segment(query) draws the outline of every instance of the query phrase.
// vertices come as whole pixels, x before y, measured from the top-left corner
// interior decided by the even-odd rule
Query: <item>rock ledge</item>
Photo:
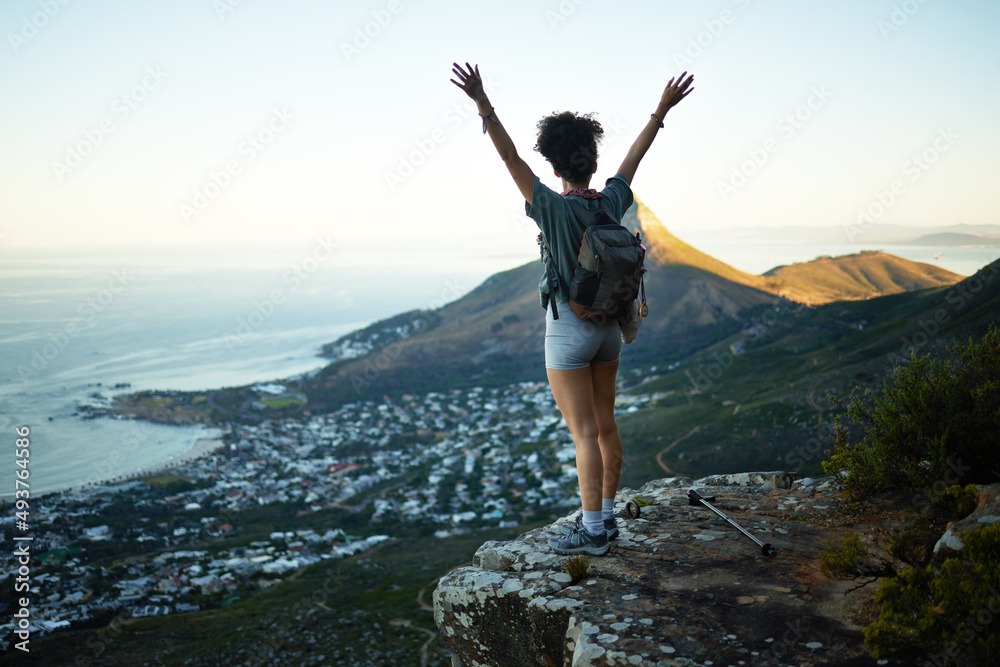
[[[606,556],[589,558],[590,570],[575,585],[563,569],[566,559],[546,545],[575,514],[506,542],[487,542],[477,551],[472,566],[458,568],[441,578],[434,595],[435,620],[457,666],[530,665],[876,665],[862,644],[861,629],[852,623],[845,582],[831,582],[819,573],[819,553],[826,541],[844,534],[832,525],[842,494],[833,479],[795,481],[784,471],[711,476],[694,482],[682,476],[653,481],[636,491],[622,489],[615,502],[620,535]],[[758,546],[705,507],[689,506],[687,489],[694,488],[705,498],[718,497],[712,504],[778,553],[767,559]],[[634,496],[650,502],[636,519],[625,519],[625,503]]]

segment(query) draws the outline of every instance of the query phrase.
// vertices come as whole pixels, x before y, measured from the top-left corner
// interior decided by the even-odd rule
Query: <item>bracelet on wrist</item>
[[[663,120],[654,113],[655,114],[650,114],[650,118],[656,121],[661,129],[665,126]]]
[[[491,107],[490,111],[486,114],[479,114],[483,120],[482,130],[485,135],[487,132],[487,121],[491,120],[495,123],[499,123],[499,122],[495,115],[495,107]]]

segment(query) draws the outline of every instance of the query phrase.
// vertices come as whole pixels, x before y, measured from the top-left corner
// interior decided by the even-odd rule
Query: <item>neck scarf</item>
[[[587,200],[599,200],[603,198],[603,195],[596,190],[591,188],[572,188],[566,190],[561,193],[562,197],[571,196],[577,196]]]

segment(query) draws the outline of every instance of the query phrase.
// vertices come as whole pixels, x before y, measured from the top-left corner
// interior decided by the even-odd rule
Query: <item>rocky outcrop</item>
[[[844,594],[849,584],[830,581],[819,573],[819,553],[826,540],[844,535],[835,525],[840,493],[833,480],[798,480],[781,472],[715,476],[694,482],[678,477],[650,482],[637,491],[622,490],[617,499],[619,534],[607,556],[589,558],[589,570],[575,582],[564,570],[566,559],[546,544],[573,515],[508,542],[486,542],[478,551],[471,566],[455,569],[441,579],[434,595],[435,620],[457,666],[500,665],[876,665],[863,646],[859,627],[851,622],[851,607],[870,592]],[[769,559],[755,543],[706,508],[689,504],[687,489],[696,490],[759,540],[773,545],[777,554]],[[638,518],[625,519],[625,502],[635,496],[647,502]]]

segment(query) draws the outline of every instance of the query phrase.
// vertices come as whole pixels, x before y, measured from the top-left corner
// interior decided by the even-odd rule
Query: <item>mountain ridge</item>
[[[398,327],[391,333],[377,323],[368,328],[369,335],[395,341],[382,347],[372,344],[370,353],[352,358],[334,357],[336,363],[322,370],[315,379],[309,402],[322,407],[325,400],[348,400],[353,396],[392,394],[413,391],[544,379],[544,321],[536,293],[542,266],[534,261],[493,275],[463,297],[432,312],[414,311],[408,317],[414,332],[407,337]],[[741,271],[691,246],[671,233],[639,198],[626,213],[621,224],[641,230],[648,249],[646,290],[651,309],[635,343],[629,346],[622,364],[633,366],[672,363],[735,334],[758,314],[826,303],[832,298],[863,300],[883,290],[887,293],[959,282],[961,276],[887,255],[803,265],[824,267],[837,266],[840,274],[844,265],[862,261],[908,267],[909,271],[882,271],[886,274],[904,273],[912,278],[903,286],[891,280],[859,280],[857,276],[872,275],[871,267],[829,280],[838,288],[811,289],[798,283],[799,275],[757,276]],[[329,354],[354,333],[325,348]],[[922,277],[931,270],[933,278]]]
[[[712,230],[713,234],[723,235],[742,240],[771,240],[784,241],[793,240],[813,243],[850,244],[861,242],[868,244],[887,244],[902,245],[919,244],[922,238],[953,234],[960,236],[955,243],[945,238],[929,239],[941,245],[964,245],[963,237],[973,237],[978,245],[995,246],[1000,244],[1000,224],[974,224],[963,223],[922,227],[882,223],[870,224],[823,226],[790,225],[724,228]]]
[[[328,410],[360,398],[544,380],[544,318],[536,293],[542,267],[535,261],[493,274],[465,296],[433,310],[408,311],[348,334],[322,347],[332,363],[317,371],[284,382],[301,399],[261,411],[261,418],[291,416]],[[650,310],[637,339],[622,357],[623,369],[669,365],[731,338],[763,316],[839,301],[864,300],[881,294],[957,283],[963,277],[883,254],[814,261],[775,271],[775,276],[757,276],[741,271],[691,246],[671,233],[639,198],[622,219],[624,226],[642,228],[649,255],[645,284]],[[215,390],[207,408],[190,418],[212,423],[214,413],[221,422],[246,413],[259,399],[251,386]],[[125,397],[115,406],[123,413],[160,421],[169,420],[170,410],[144,409],[142,400]],[[836,268],[822,289],[801,282]],[[846,271],[845,267],[864,263],[884,268]],[[893,281],[895,274],[908,276],[906,281]],[[187,405],[184,415],[198,411]]]
[[[775,267],[761,275],[754,275],[735,268],[693,247],[668,231],[666,227],[641,200],[635,197],[636,206],[627,212],[621,224],[628,226],[635,220],[650,246],[649,259],[660,264],[686,265],[702,269],[723,277],[730,281],[811,306],[837,301],[863,299],[957,283],[963,276],[929,264],[914,262],[879,251],[870,251],[836,257],[822,257],[805,262]],[[834,268],[824,272],[819,267]],[[857,268],[848,264],[861,264]]]

